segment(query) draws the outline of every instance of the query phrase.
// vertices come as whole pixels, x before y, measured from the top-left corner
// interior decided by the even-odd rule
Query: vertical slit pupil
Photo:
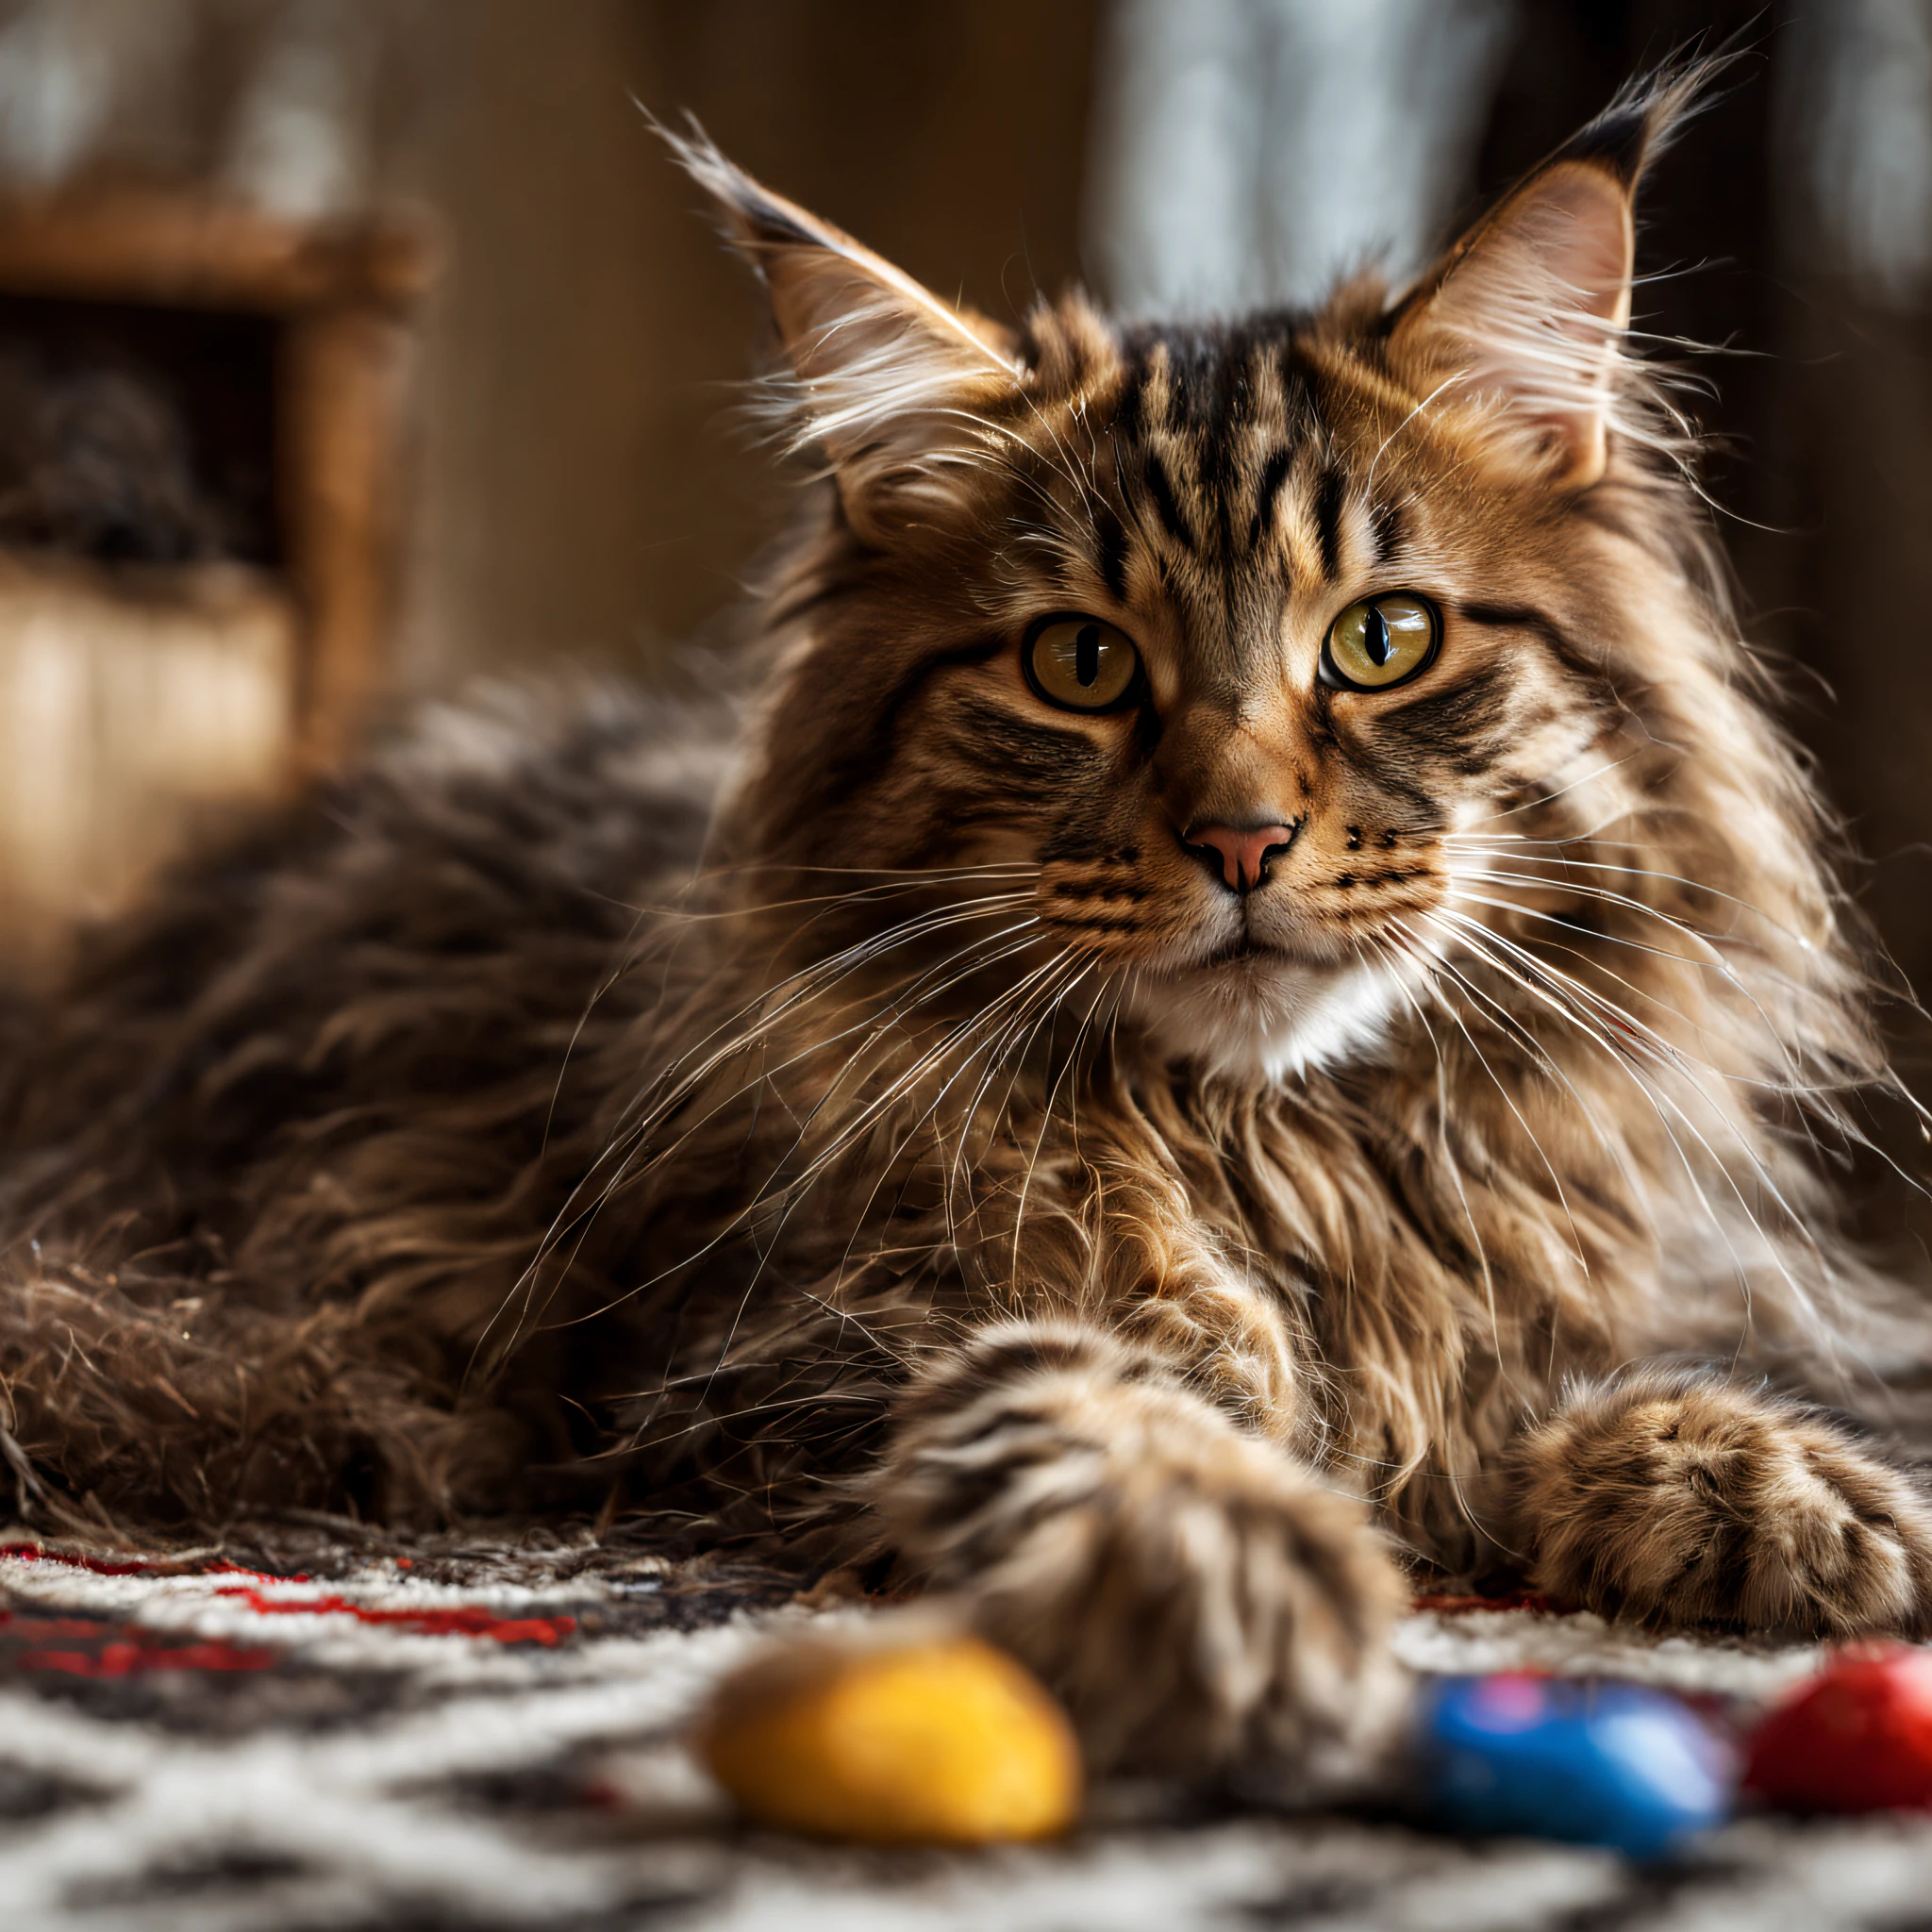
[[[1365,652],[1373,663],[1379,667],[1387,664],[1394,650],[1387,623],[1380,610],[1372,606],[1367,613],[1363,641]]]
[[[1075,675],[1078,684],[1084,689],[1090,689],[1096,683],[1099,674],[1101,646],[1100,630],[1097,625],[1090,624],[1081,627],[1075,639]]]

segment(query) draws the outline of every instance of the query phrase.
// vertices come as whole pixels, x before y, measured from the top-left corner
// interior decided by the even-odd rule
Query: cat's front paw
[[[1875,1632],[1923,1634],[1932,1627],[1932,1509],[1907,1478],[1857,1447],[1829,1424],[1797,1409],[1719,1383],[1649,1376],[1586,1392],[1527,1436],[1518,1450],[1517,1527],[1537,1586],[1557,1602],[1662,1625],[1704,1625],[1807,1636],[1843,1637]]]
[[[1391,1630],[1409,1593],[1363,1507],[1176,1386],[1094,1378],[1082,1363],[1004,1386],[903,1432],[879,1503],[903,1552],[935,1587],[961,1597],[977,1627],[1024,1658],[1065,1700],[1093,1767],[1233,1775],[1280,1793],[1330,1791],[1374,1774],[1407,1706],[1407,1680],[1390,1649]]]

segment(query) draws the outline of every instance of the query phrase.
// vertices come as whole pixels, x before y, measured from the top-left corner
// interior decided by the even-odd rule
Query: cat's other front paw
[[[1374,1776],[1407,1707],[1408,1680],[1391,1651],[1391,1629],[1409,1598],[1404,1578],[1362,1506],[1172,1382],[1108,1374],[1120,1364],[1084,1358],[1108,1342],[1067,1341],[1070,1359],[981,1384],[975,1398],[908,1421],[881,1490],[880,1507],[908,1560],[936,1587],[963,1600],[976,1627],[1024,1658],[1067,1703],[1092,1767],[1232,1776],[1281,1795],[1335,1790]]]
[[[1932,1628],[1932,1507],[1906,1475],[1865,1452],[1831,1424],[1796,1407],[1716,1382],[1651,1374],[1584,1392],[1524,1439],[1517,1452],[1517,1529],[1535,1584],[1557,1602],[1661,1625],[1699,1625],[1813,1637],[1925,1633]]]

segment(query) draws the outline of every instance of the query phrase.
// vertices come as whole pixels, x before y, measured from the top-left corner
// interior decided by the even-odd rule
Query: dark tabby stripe
[[[1406,526],[1406,511],[1402,503],[1394,499],[1374,501],[1371,508],[1372,540],[1374,547],[1373,562],[1378,569],[1390,563],[1402,543]]]
[[[1525,630],[1538,638],[1559,662],[1595,688],[1602,686],[1602,669],[1599,663],[1549,615],[1532,607],[1478,602],[1459,606],[1458,614],[1466,620],[1484,626]]]
[[[1332,582],[1338,576],[1340,568],[1341,536],[1340,523],[1343,497],[1343,478],[1337,469],[1330,467],[1323,471],[1317,488],[1314,509],[1324,577]]]
[[[1507,666],[1499,664],[1465,675],[1459,682],[1410,702],[1399,714],[1399,726],[1407,745],[1446,761],[1465,775],[1485,768],[1490,761],[1497,720],[1507,713],[1507,690],[1510,675]]]
[[[1110,596],[1119,604],[1126,600],[1126,562],[1128,541],[1123,522],[1108,504],[1097,501],[1092,511],[1099,574]]]
[[[1249,535],[1250,551],[1259,548],[1272,525],[1279,495],[1291,469],[1291,454],[1288,448],[1278,448],[1271,455],[1263,468],[1257,489],[1257,501]]]
[[[906,670],[884,695],[868,729],[844,755],[832,760],[822,800],[828,807],[845,802],[886,771],[895,756],[900,717],[933,674],[949,667],[983,663],[1005,648],[1006,641],[996,636],[930,657]]]
[[[1143,480],[1162,525],[1169,537],[1185,548],[1192,550],[1194,540],[1184,520],[1165,466],[1158,455],[1151,452],[1146,457],[1143,467]]]
[[[1070,782],[1089,773],[1103,758],[1097,747],[1075,732],[1024,719],[995,705],[970,698],[961,700],[954,716],[958,736],[963,754],[1000,773],[1002,787],[1041,781]]]

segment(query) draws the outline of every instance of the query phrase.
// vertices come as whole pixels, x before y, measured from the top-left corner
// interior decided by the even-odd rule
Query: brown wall
[[[729,424],[733,385],[758,364],[764,324],[750,276],[724,255],[629,96],[668,121],[690,109],[737,159],[941,288],[1004,316],[1076,272],[1076,210],[1096,7],[1089,0],[574,0],[534,10],[527,0],[425,0],[418,127],[392,173],[439,209],[453,238],[453,270],[426,322],[420,475],[423,487],[399,673],[408,688],[438,687],[475,668],[528,665],[555,653],[650,654],[690,637],[736,594],[737,577],[783,512],[768,464]]]

